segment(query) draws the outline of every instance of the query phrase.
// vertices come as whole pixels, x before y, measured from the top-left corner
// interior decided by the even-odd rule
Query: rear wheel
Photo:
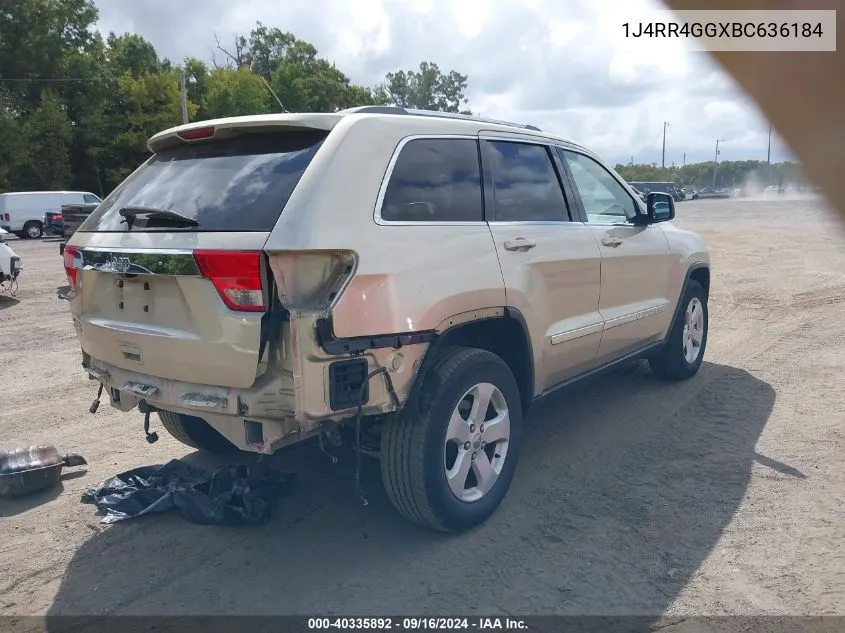
[[[223,454],[235,451],[237,447],[229,441],[206,422],[198,417],[166,411],[159,411],[158,415],[164,428],[178,441],[191,447],[217,454]]]
[[[43,235],[43,226],[40,222],[34,221],[26,222],[23,228],[23,234],[26,238],[33,239],[40,239]]]
[[[501,358],[487,351],[468,348],[448,348],[440,353],[425,377],[417,402],[409,402],[400,416],[386,423],[381,435],[381,471],[386,490],[393,505],[409,520],[445,532],[461,532],[483,522],[498,508],[510,486],[520,450],[522,430],[522,405],[517,384],[509,368]]]

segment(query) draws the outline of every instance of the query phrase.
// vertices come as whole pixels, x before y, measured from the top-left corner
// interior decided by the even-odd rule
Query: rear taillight
[[[64,265],[65,270],[68,281],[71,287],[75,289],[77,282],[77,277],[80,265],[81,254],[76,246],[65,246],[63,251]]]
[[[8,213],[4,213],[2,217],[4,221],[9,222],[11,221],[10,214]]]
[[[202,276],[211,280],[223,301],[229,309],[239,311],[265,311],[265,305],[261,278],[262,262],[262,253],[251,251],[224,251],[198,250],[193,253]]]

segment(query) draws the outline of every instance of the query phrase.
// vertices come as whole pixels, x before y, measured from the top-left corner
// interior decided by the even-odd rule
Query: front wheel
[[[498,507],[506,495],[515,470],[521,445],[522,427],[522,408],[519,390],[511,371],[501,358],[484,350],[454,347],[442,350],[424,378],[417,401],[408,403],[400,416],[386,423],[381,440],[381,469],[383,481],[391,502],[407,518],[422,525],[446,532],[461,532],[485,521]]]
[[[649,359],[650,366],[655,374],[662,378],[670,380],[682,380],[693,376],[699,369],[702,362],[707,342],[708,322],[707,293],[698,281],[690,280],[681,302],[681,307],[666,339],[665,344],[659,354]]]

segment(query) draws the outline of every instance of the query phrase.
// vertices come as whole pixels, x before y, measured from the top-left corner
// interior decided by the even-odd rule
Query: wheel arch
[[[683,289],[685,291],[689,280],[697,281],[702,286],[709,298],[710,280],[710,270],[709,265],[702,263],[692,265],[688,270],[687,275]]]
[[[666,333],[667,338],[671,328],[671,324],[675,323],[678,317],[680,311],[683,307],[683,299],[691,281],[695,281],[702,285],[705,291],[705,295],[709,298],[710,280],[710,268],[708,263],[698,262],[690,265],[687,270],[679,292],[669,328]]]
[[[534,383],[534,362],[533,351],[526,321],[518,308],[505,307],[503,315],[484,318],[455,325],[437,334],[425,354],[422,361],[407,402],[418,402],[418,396],[427,374],[440,350],[453,346],[468,347],[483,349],[499,356],[508,366],[513,374],[520,392],[523,414],[527,411],[533,399]]]

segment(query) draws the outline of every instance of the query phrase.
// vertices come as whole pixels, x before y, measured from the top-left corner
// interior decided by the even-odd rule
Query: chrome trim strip
[[[520,132],[509,132],[485,130],[480,130],[478,137],[481,140],[490,141],[517,142],[548,147],[553,143],[560,143],[561,141],[545,134],[536,134]]]
[[[610,329],[624,325],[646,318],[657,315],[665,310],[667,304],[661,304],[663,305],[656,306],[618,317],[605,322],[604,330]]]
[[[75,268],[128,275],[167,275],[200,277],[201,275],[192,251],[188,250],[169,250],[114,248],[84,247],[80,248],[74,263]]]
[[[142,248],[134,248],[116,247],[110,248],[94,246],[87,246],[83,247],[79,247],[79,251],[88,252],[117,253],[156,254],[167,255],[193,255],[193,251],[189,249],[158,249],[152,248],[148,249]]]
[[[555,334],[550,337],[551,343],[553,345],[574,340],[603,331],[604,323],[597,323],[595,324],[579,328],[572,330],[566,331]]]
[[[487,224],[484,220],[461,222],[435,222],[413,221],[394,221],[386,220],[381,217],[381,212],[387,187],[399,156],[405,145],[413,140],[426,139],[461,139],[478,141],[478,135],[456,134],[418,134],[404,137],[399,142],[391,157],[387,167],[380,187],[375,206],[373,217],[376,224],[384,226],[483,226]]]
[[[492,220],[487,223],[491,226],[531,226],[535,225],[540,226],[579,226],[583,228],[587,224],[580,221],[560,220],[553,220],[541,221],[537,220],[521,221],[506,221]]]

